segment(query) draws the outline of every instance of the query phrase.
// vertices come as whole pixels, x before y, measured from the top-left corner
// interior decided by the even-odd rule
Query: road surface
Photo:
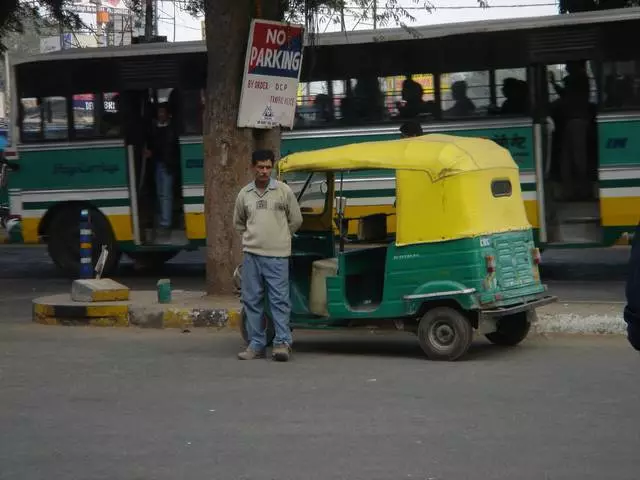
[[[390,335],[298,334],[292,362],[284,364],[263,360],[242,363],[234,358],[241,345],[237,335],[202,332],[152,331],[0,324],[0,355],[2,390],[0,401],[0,480],[81,479],[118,479],[315,480],[338,479],[361,480],[417,479],[448,480],[603,480],[636,480],[640,474],[639,353],[632,351],[621,337],[533,337],[514,350],[502,350],[479,340],[463,362],[439,363],[425,361],[414,338],[401,334]]]

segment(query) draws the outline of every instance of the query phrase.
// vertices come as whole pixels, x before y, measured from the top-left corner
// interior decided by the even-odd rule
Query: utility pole
[[[150,41],[153,35],[154,18],[153,13],[153,0],[146,0],[145,19],[145,40]]]
[[[377,0],[372,0],[373,18],[373,29],[376,30],[377,28]]]
[[[98,47],[104,47],[104,39],[103,24],[101,16],[101,6],[102,0],[95,0],[96,12],[96,31],[97,43]]]

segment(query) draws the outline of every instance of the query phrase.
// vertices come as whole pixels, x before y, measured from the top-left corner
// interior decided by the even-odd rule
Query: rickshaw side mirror
[[[347,197],[340,196],[336,196],[336,211],[338,215],[339,216],[343,216],[347,206]]]

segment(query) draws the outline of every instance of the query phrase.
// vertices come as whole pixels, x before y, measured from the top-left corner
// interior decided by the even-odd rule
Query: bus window
[[[31,97],[33,98],[22,98],[20,103],[21,117],[21,133],[22,141],[26,143],[36,141],[41,139],[42,132],[41,113],[39,98]]]
[[[444,118],[462,118],[466,117],[487,115],[491,99],[489,73],[488,71],[476,71],[474,72],[462,72],[446,73],[441,76],[441,85],[447,85],[450,89],[449,94],[442,94],[442,110]]]
[[[73,95],[73,117],[74,129],[76,138],[91,138],[96,135],[95,128],[95,95],[91,93],[86,94],[79,94]]]
[[[46,97],[42,99],[43,130],[44,140],[64,140],[68,139],[68,123],[67,106],[66,97]]]
[[[526,68],[520,68],[518,69],[503,69],[495,71],[496,93],[497,104],[495,113],[502,115],[526,115],[530,113],[529,92],[529,88],[527,82]]]
[[[115,92],[109,92],[102,95],[102,105],[103,103],[102,116],[100,126],[101,136],[111,138],[121,136],[122,126],[120,107],[120,94]]]
[[[587,101],[593,104],[597,104],[597,84],[592,69],[591,61],[576,61],[567,64],[547,65],[550,86],[549,91],[549,102],[552,103],[560,99],[562,93],[566,88],[569,93],[581,87],[580,83],[586,74],[586,80],[584,88]],[[588,95],[586,92],[588,83]]]
[[[192,89],[188,90],[183,90],[181,93],[182,130],[185,135],[202,135],[203,127],[203,121],[204,105],[201,89]]]
[[[637,109],[640,105],[640,62],[632,61],[605,62],[602,67],[602,74],[603,96],[602,100],[604,109]]]
[[[434,96],[434,80],[432,74],[408,74],[403,76],[394,76],[384,78],[385,101],[385,108],[387,113],[392,117],[409,118],[413,118],[425,116],[430,116],[435,113]]]
[[[329,82],[315,81],[313,82],[300,82],[297,94],[296,116],[294,128],[299,127],[321,126],[333,122],[336,116],[336,106],[333,101],[333,98],[342,97],[344,88],[341,82],[332,82],[333,92],[329,91]]]

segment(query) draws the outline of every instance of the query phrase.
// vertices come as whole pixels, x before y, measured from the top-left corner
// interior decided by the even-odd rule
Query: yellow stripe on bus
[[[637,225],[640,219],[640,197],[606,197],[601,199],[600,203],[601,215],[601,223],[603,227],[626,226],[633,226]]]

